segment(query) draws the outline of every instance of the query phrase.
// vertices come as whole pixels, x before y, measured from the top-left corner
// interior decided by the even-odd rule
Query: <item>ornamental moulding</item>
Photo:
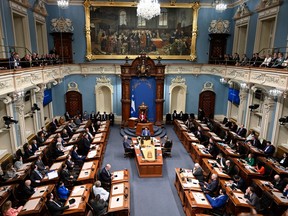
[[[185,84],[186,80],[187,79],[180,77],[182,76],[177,76],[171,80],[171,84]]]

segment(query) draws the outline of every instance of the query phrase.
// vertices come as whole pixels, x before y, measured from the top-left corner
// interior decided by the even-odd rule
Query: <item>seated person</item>
[[[108,200],[109,198],[109,192],[107,191],[102,187],[101,186],[101,182],[97,180],[94,184],[93,188],[92,188],[95,198],[97,195],[98,194],[99,194],[101,199],[103,199],[105,201],[110,201]]]
[[[35,189],[31,186],[31,179],[30,181],[29,179],[25,181],[22,191],[22,196],[23,200],[25,200],[26,203],[28,199],[35,193]]]
[[[72,158],[74,161],[80,163],[78,162],[83,163],[85,161],[86,157],[86,156],[79,155],[77,149],[78,151],[78,149],[77,145],[74,145],[72,149],[72,153],[71,154]]]
[[[41,173],[43,175],[45,175],[47,172],[48,174],[49,168],[47,165],[46,167],[42,160],[42,155],[39,155],[35,163],[38,167],[38,169]]]
[[[76,204],[74,203],[69,205],[63,206],[63,204],[61,202],[57,201],[54,200],[54,196],[53,193],[48,193],[46,197],[47,200],[46,205],[51,215],[61,215],[63,211],[70,208],[75,206]]]
[[[220,195],[216,197],[212,197],[208,194],[206,194],[206,197],[208,200],[213,209],[222,208],[226,203],[228,199],[228,195],[227,195],[225,190],[224,189],[220,189],[219,194]]]
[[[146,136],[144,137],[151,136],[150,129],[149,131],[148,127],[145,127],[144,131],[143,129],[142,132],[141,136]]]
[[[76,180],[72,174],[71,174],[67,168],[67,166],[65,163],[62,165],[62,169],[60,175],[60,180],[66,183],[69,182],[76,181]]]
[[[230,143],[232,139],[230,134],[228,130],[227,131],[226,129],[225,134],[222,140],[225,144],[229,144]]]
[[[235,173],[234,165],[232,165],[230,160],[226,160],[224,168],[222,169],[224,173],[225,173],[230,176],[233,176]]]
[[[247,141],[247,144],[250,145],[251,145],[259,149],[261,149],[261,143],[259,139],[255,136],[254,137],[253,135],[252,140]]]
[[[60,181],[58,185],[57,192],[59,198],[62,202],[62,200],[65,201],[68,199],[70,191],[69,193],[69,191],[65,186],[63,181]]]
[[[263,149],[265,154],[266,155],[272,157],[275,151],[275,149],[274,145],[271,145],[273,144],[269,141],[266,142],[266,147]]]
[[[133,148],[134,150],[133,145],[132,147],[130,143],[127,135],[124,135],[123,144],[123,148],[124,146],[125,153],[129,153],[131,156],[135,154],[134,153]]]
[[[258,161],[255,167],[256,171],[261,174],[264,175],[265,173],[265,168],[262,162]]]
[[[18,158],[17,158],[14,164],[14,168],[16,169],[17,172],[23,165],[23,160],[21,156]]]
[[[147,118],[143,110],[139,115],[139,121],[142,123],[146,123],[147,122]]]
[[[285,188],[283,190],[283,195],[287,197],[288,195],[288,184],[286,184]]]
[[[251,205],[255,207],[255,208],[257,212],[260,208],[260,206],[259,197],[256,195],[254,187],[250,186],[246,189],[246,191],[244,197],[246,198],[246,202]]]
[[[238,175],[234,175],[233,178],[232,182],[231,180],[232,186],[231,185],[232,189],[235,187],[238,189],[240,189],[244,194],[246,190],[246,188],[245,181]]]
[[[23,206],[18,207],[17,209],[13,208],[12,207],[12,202],[9,200],[5,202],[2,207],[2,212],[3,216],[15,216],[19,214],[23,208]]]
[[[216,156],[216,160],[218,163],[222,168],[226,166],[225,165],[226,159],[224,158],[222,153],[220,153]]]
[[[210,183],[205,182],[203,183],[199,183],[203,192],[206,193],[210,194],[212,197],[216,191],[217,193],[218,186],[219,184],[218,175],[214,173],[211,175],[211,179]]]
[[[200,163],[196,163],[195,162],[194,167],[192,172],[195,178],[200,182],[204,182],[203,170],[199,164]]]
[[[285,187],[284,182],[281,178],[280,175],[276,174],[274,177],[274,180],[270,183],[273,185],[270,185],[274,188],[278,189],[279,191],[283,191],[284,187]]]
[[[31,181],[33,186],[37,186],[39,185],[41,181],[44,177],[38,169],[38,166],[37,165],[33,165],[35,166],[31,169],[33,169],[31,173],[30,178]]]
[[[246,161],[248,165],[253,166],[255,165],[255,161],[254,156],[252,153],[249,153],[247,158],[244,160]]]
[[[195,137],[201,142],[205,141],[204,140],[204,136],[202,130],[203,129],[199,126],[198,126],[196,131],[194,133]]]
[[[164,142],[162,143],[162,147],[165,148],[171,148],[172,146],[172,142],[168,137],[166,134],[164,137]]]
[[[6,169],[5,176],[4,174],[4,179],[8,179],[17,177],[16,171],[12,163],[8,163],[10,164],[7,164]]]
[[[57,143],[56,146],[55,152],[54,153],[55,159],[59,157],[64,155],[64,153],[62,149],[61,150],[62,144],[61,143]]]
[[[68,134],[67,129],[64,128],[61,134],[62,139],[66,142],[68,142],[70,139],[69,132]]]
[[[38,133],[36,140],[37,138],[37,144],[38,142],[39,146],[43,146],[46,140],[45,133],[41,131]]]
[[[105,214],[107,211],[108,203],[106,202],[102,199],[101,199],[99,194],[97,194],[95,198],[95,199],[90,200],[89,202],[93,209],[95,215],[105,215]]]
[[[279,160],[279,164],[284,167],[288,167],[288,158],[286,153],[283,153],[283,155],[281,159]]]
[[[25,151],[24,156],[26,159],[34,155],[34,153],[32,149],[32,145],[30,144],[28,144],[26,149],[23,151]]]
[[[34,140],[36,139],[32,140],[31,144],[33,153],[34,154],[39,148],[36,140]]]
[[[236,132],[238,136],[243,137],[245,137],[247,132],[247,129],[243,127],[245,126],[243,124],[241,125],[240,126],[237,131],[238,132]]]

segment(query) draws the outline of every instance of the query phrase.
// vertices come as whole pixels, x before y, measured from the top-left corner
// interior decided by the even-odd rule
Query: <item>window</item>
[[[49,53],[48,52],[47,33],[46,26],[45,17],[40,15],[36,13],[34,13],[35,25],[36,33],[37,49],[37,53],[40,55]]]
[[[138,22],[138,24],[137,22],[138,27],[146,27],[146,20],[143,18],[139,16],[137,18]]]
[[[163,8],[161,11],[161,13],[159,17],[159,27],[167,27],[168,25],[168,13],[166,8]]]

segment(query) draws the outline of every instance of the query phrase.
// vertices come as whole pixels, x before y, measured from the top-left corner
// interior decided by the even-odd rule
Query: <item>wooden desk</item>
[[[15,187],[19,187],[18,186],[17,184],[12,184],[14,185],[1,186],[2,190],[0,192],[0,206],[1,206],[7,201]]]
[[[145,128],[147,127],[149,130],[152,137],[154,134],[153,124],[152,122],[148,122],[146,123],[138,123],[136,129],[136,134],[137,136],[141,136],[142,135],[142,131],[144,127]]]
[[[203,158],[208,158],[213,159],[213,157],[206,149],[204,145],[197,143],[191,143],[190,146],[191,144],[190,152],[189,152],[192,159],[193,159],[194,163],[199,163],[202,167],[203,161],[202,163]]]
[[[18,214],[19,216],[26,215],[40,215],[44,213],[45,209],[44,208],[45,202],[40,196],[39,198],[31,199],[28,200],[25,204],[23,208],[19,214]]]
[[[83,133],[77,133],[73,135],[70,139],[66,145],[71,145],[75,144],[80,141],[80,140],[82,137]]]
[[[254,208],[244,200],[246,200],[246,198],[244,198],[244,193],[240,190],[238,189],[234,190],[230,187],[231,183],[229,181],[225,180],[221,179],[223,180],[220,180],[221,187],[225,189],[226,190],[226,194],[229,196],[229,200],[226,206],[227,206],[226,209],[230,214],[237,215],[242,212],[250,212],[250,208]]]
[[[161,177],[162,175],[163,160],[161,147],[156,147],[155,155],[156,157],[154,161],[149,161],[146,159],[145,159],[139,146],[137,148],[136,146],[134,147],[135,153],[135,158],[136,166],[138,171],[139,177]],[[155,151],[153,149],[153,147],[145,147],[147,148],[151,148],[151,151]],[[152,141],[148,140],[146,142],[148,143]],[[144,144],[145,146],[145,142],[144,140]]]
[[[130,186],[129,182],[124,182],[120,183],[112,183],[110,193],[109,203],[108,207],[108,211],[109,213],[113,213],[114,216],[129,216],[130,214],[130,196],[131,198],[130,191]]]
[[[94,147],[90,149],[85,160],[85,161],[98,160],[99,162],[99,167],[101,166],[103,158],[103,144],[96,144],[98,145],[92,144],[90,145],[95,145],[95,147],[94,149]]]
[[[201,188],[199,184],[199,182],[194,176],[193,177],[192,170],[186,169],[182,169],[182,171],[180,174],[180,168],[175,168],[175,171],[176,175],[174,184],[178,193],[180,199],[183,206],[184,206],[185,196],[185,191],[191,190],[196,191],[201,191]]]
[[[262,150],[255,147],[251,145],[247,144],[243,142],[239,142],[237,143],[247,149],[250,153],[252,153],[256,156],[265,156],[264,152]]]
[[[285,167],[283,167],[278,163],[279,162],[271,158],[262,157],[258,157],[257,159],[265,164],[274,170],[274,172],[278,174],[283,177],[287,177],[288,175],[288,170],[285,169]]]
[[[252,179],[255,178],[263,178],[263,175],[257,172],[254,167],[252,167],[246,164],[245,160],[237,158],[231,158],[231,159],[235,165],[239,168],[239,175],[243,178],[247,185],[250,185],[252,183]]]
[[[50,135],[46,141],[45,140],[44,145],[48,145],[52,143],[54,141],[57,134],[56,131],[55,133]]]
[[[118,183],[125,182],[129,181],[130,177],[130,174],[128,170],[127,169],[125,170],[115,171],[113,172],[113,176],[114,176],[112,180],[112,184],[116,184]]]
[[[136,124],[138,123],[139,119],[135,117],[132,117],[128,119],[128,127],[134,129],[135,129]]]
[[[192,141],[194,143],[200,143],[200,142],[195,136],[193,133],[190,133],[186,131],[184,131],[183,134],[184,136],[182,144],[183,144],[188,153],[191,153],[191,145]]]
[[[35,188],[35,192],[29,199],[43,198],[45,200],[44,198],[46,198],[47,194],[52,192],[55,186],[56,185],[50,184],[48,185],[40,186]]]
[[[185,198],[184,211],[186,214],[186,216],[194,216],[194,215],[199,213],[203,213],[208,209],[212,209],[212,208],[209,202],[203,192],[193,191],[185,191]]]
[[[232,149],[226,144],[222,143],[217,143],[216,141],[216,147],[227,157],[235,157],[240,158],[241,156],[236,150]]]
[[[91,192],[92,184],[82,184],[84,185],[74,186],[66,203],[65,202],[65,206],[68,205],[69,205],[69,200],[71,199],[75,199],[75,203],[77,205],[73,207],[65,210],[61,215],[67,215],[84,216],[86,211],[86,205],[89,200],[90,192]]]
[[[210,173],[210,172],[213,173],[217,174],[220,179],[222,178],[227,179],[231,179],[231,177],[225,173],[220,171],[219,167],[221,167],[217,162],[216,160],[205,158],[203,158],[203,165],[202,167],[205,172]],[[215,167],[213,166],[215,163]]]
[[[83,165],[81,170],[77,179],[77,182],[81,182],[82,184],[86,184],[90,183],[93,184],[95,180],[98,169],[98,160],[94,160],[94,161],[85,162]]]

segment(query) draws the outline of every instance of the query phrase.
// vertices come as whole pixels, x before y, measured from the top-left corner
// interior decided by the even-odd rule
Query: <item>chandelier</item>
[[[149,20],[154,17],[159,16],[161,12],[160,5],[158,2],[158,0],[140,0],[140,1],[137,6],[137,16],[139,16],[147,20]]]
[[[62,8],[60,9],[64,9],[68,8],[69,4],[69,0],[57,0],[57,3],[58,7]]]
[[[227,8],[227,4],[223,2],[225,1],[223,0],[216,0],[211,4],[215,7],[216,11],[221,12],[225,11]]]

